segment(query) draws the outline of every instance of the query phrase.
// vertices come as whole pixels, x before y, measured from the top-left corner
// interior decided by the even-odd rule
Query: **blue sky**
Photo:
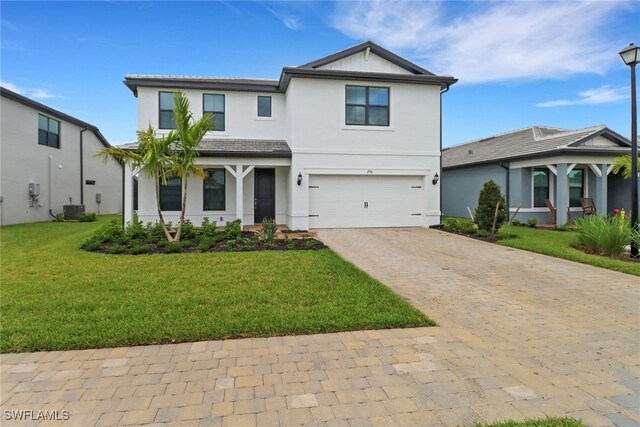
[[[640,2],[599,1],[595,2],[477,2],[356,2],[36,2],[0,2],[1,29],[1,85],[98,126],[112,145],[135,141],[137,107],[136,99],[122,82],[125,74],[157,74],[278,78],[283,66],[299,65],[370,39],[434,72],[453,75],[461,80],[443,98],[443,140],[445,146],[536,124],[572,128],[603,124],[628,137],[630,130],[629,70],[616,54],[631,41],[640,45]]]

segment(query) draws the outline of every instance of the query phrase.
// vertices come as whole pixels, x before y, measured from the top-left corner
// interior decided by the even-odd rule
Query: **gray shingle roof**
[[[282,140],[260,140],[238,139],[208,139],[204,138],[201,142],[198,150],[201,156],[208,157],[221,157],[225,156],[238,157],[258,157],[281,158],[291,158],[291,150],[286,141]],[[130,143],[120,147],[126,150],[135,150],[137,147],[137,143]]]
[[[560,152],[584,153],[625,153],[629,151],[630,143],[623,137],[602,125],[575,130],[572,130],[540,126],[534,126],[505,133],[473,141],[443,149],[442,156],[442,168],[454,167],[511,160],[515,158],[534,157],[553,154]],[[580,145],[585,141],[599,135],[603,136],[615,144],[610,146]]]

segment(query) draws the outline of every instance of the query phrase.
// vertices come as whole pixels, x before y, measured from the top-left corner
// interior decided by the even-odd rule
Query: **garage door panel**
[[[423,199],[422,176],[369,176],[311,175],[310,180],[309,198],[310,228],[335,227],[378,227],[401,226],[419,226],[421,221],[420,208]]]

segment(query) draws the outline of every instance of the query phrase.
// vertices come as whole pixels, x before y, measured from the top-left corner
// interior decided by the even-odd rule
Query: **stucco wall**
[[[2,199],[2,225],[10,224],[51,220],[50,209],[54,214],[62,212],[62,206],[71,203],[80,205],[80,126],[60,120],[60,149],[38,145],[38,110],[5,97],[1,97],[0,148],[1,165],[0,188]],[[122,169],[115,161],[110,161],[106,164],[92,157],[103,146],[92,131],[85,131],[84,136],[84,163],[85,179],[95,179],[96,186],[85,186],[85,203],[87,212],[97,212],[95,201],[95,192],[100,192],[102,196],[101,213],[121,213]],[[40,184],[40,195],[36,204],[30,201],[28,195],[28,186],[30,182]]]

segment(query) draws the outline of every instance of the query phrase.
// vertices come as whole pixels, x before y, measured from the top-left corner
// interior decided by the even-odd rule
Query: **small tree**
[[[628,155],[623,155],[614,159],[612,171],[616,174],[621,172],[624,179],[631,179],[631,164],[632,166],[631,158],[631,154],[626,154]],[[640,158],[638,161],[639,171],[640,169]]]
[[[484,184],[479,196],[478,205],[475,211],[475,222],[479,229],[491,232],[494,225],[494,220],[496,211],[496,207],[499,203],[498,213],[495,222],[495,228],[497,229],[507,220],[507,210],[505,197],[501,193],[500,186],[492,180]]]

